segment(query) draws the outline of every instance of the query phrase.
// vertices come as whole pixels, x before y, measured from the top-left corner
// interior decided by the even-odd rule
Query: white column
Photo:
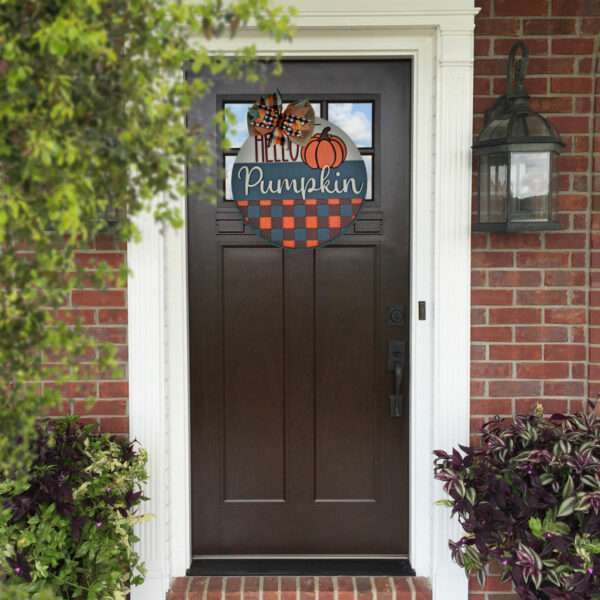
[[[165,234],[166,244],[166,271],[165,275],[166,287],[166,376],[169,429],[169,482],[170,498],[169,502],[170,514],[170,573],[172,577],[184,577],[191,562],[190,455],[189,376],[188,327],[187,258],[187,243],[186,224],[179,229],[168,228]],[[181,213],[185,217],[185,206],[181,206]]]
[[[434,448],[447,448],[469,441],[469,408],[470,284],[471,169],[473,61],[473,31],[441,29],[439,37],[438,50],[436,173],[434,244],[435,277],[434,284],[436,303],[434,307],[434,345],[435,359],[433,433]],[[439,507],[434,510],[433,555],[433,580],[434,600],[468,600],[467,579],[461,569],[452,562],[447,542],[449,538],[455,539],[461,535],[460,529],[455,521],[450,521],[448,509]],[[434,488],[437,498],[444,497],[441,488],[436,482]]]
[[[129,339],[130,437],[139,441],[149,453],[148,473],[149,479],[145,492],[150,499],[142,505],[143,512],[152,515],[152,519],[137,527],[137,533],[141,540],[138,545],[138,551],[146,566],[147,574],[145,583],[132,591],[132,600],[164,600],[169,586],[169,558],[168,465],[168,425],[166,405],[164,373],[165,348],[164,275],[165,242],[159,226],[154,221],[152,215],[145,213],[136,219],[143,242],[128,244],[128,265],[132,272],[128,281]]]

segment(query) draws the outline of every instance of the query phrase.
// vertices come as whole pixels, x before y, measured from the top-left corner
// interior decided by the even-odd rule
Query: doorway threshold
[[[196,577],[177,577],[171,583],[171,587],[167,596],[167,600],[341,600],[432,600],[431,586],[428,580],[422,577],[411,577],[375,576],[371,577],[333,576],[285,576],[281,577],[275,576],[200,576]]]
[[[255,557],[257,558],[194,558],[190,567],[187,572],[187,576],[393,576],[408,577],[415,576],[415,572],[406,558],[269,558]]]

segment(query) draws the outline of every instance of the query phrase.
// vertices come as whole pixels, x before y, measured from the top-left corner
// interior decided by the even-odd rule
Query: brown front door
[[[216,205],[191,198],[188,207],[193,555],[340,554],[351,555],[408,554],[408,347],[401,373],[390,361],[390,341],[408,344],[409,325],[411,63],[407,61],[286,61],[282,76],[255,87],[243,82],[221,82],[193,109],[189,123],[205,123],[225,104],[240,116],[257,96],[279,88],[285,100],[309,98],[321,116],[339,124],[356,141],[372,175],[372,190],[352,230],[327,246],[314,250],[284,250],[269,245],[248,230],[227,194]],[[403,415],[394,417],[390,399],[397,377],[402,379]],[[222,162],[229,167],[236,149]],[[245,134],[233,134],[234,147]]]

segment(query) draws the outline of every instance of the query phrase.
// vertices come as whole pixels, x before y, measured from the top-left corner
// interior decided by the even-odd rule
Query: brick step
[[[321,576],[317,577],[305,576],[299,577],[283,576],[213,577],[203,576],[201,577],[183,577],[174,579],[166,600],[431,600],[431,590],[427,579],[416,577],[357,577],[343,576],[335,577]]]

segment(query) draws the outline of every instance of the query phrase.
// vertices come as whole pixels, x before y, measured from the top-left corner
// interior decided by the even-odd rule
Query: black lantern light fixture
[[[557,131],[547,119],[529,107],[529,98],[524,83],[528,60],[528,48],[520,41],[513,45],[509,55],[507,71],[507,90],[485,114],[484,128],[473,146],[474,155],[478,157],[479,206],[478,220],[473,229],[481,231],[523,231],[559,229],[560,225],[554,216],[558,188],[557,157],[564,146]]]

